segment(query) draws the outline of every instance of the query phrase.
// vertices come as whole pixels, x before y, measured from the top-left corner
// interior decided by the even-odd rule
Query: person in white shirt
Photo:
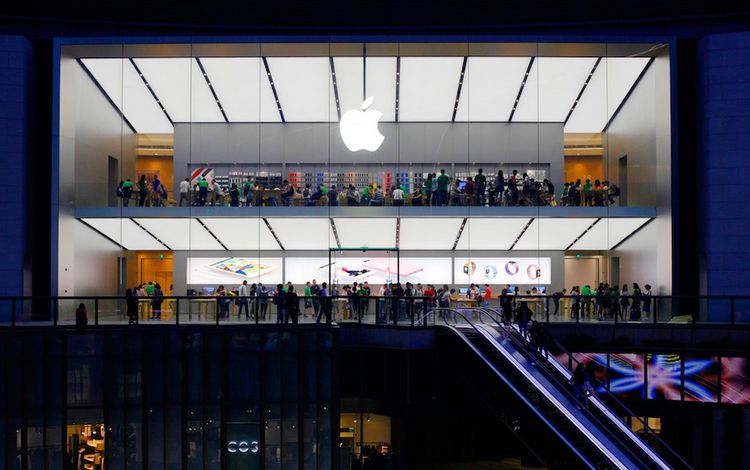
[[[211,198],[211,203],[212,207],[217,205],[216,203],[219,198],[223,195],[223,190],[216,179],[214,179],[212,184],[211,187],[212,191]]]
[[[393,205],[396,206],[403,206],[404,199],[404,195],[403,190],[399,187],[395,187],[392,191]]]
[[[183,199],[186,206],[190,206],[189,194],[190,188],[190,183],[188,178],[186,178],[180,182],[179,187],[179,206],[183,206]]]
[[[241,315],[244,307],[245,313],[245,319],[249,319],[249,305],[248,305],[250,293],[250,289],[247,284],[247,280],[243,280],[243,284],[239,286],[238,291],[238,298],[237,302],[239,307],[238,308],[238,320]]]

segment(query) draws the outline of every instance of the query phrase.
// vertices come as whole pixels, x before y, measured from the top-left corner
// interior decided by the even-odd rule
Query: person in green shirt
[[[304,308],[303,313],[303,317],[308,315],[308,314],[312,315],[312,294],[311,285],[310,281],[307,281],[306,285],[303,292],[303,298],[304,296],[303,302]]]
[[[128,178],[124,183],[123,181],[122,190],[123,206],[128,207],[130,199],[131,199],[133,191],[133,182]]]
[[[446,174],[444,169],[440,169],[440,175],[437,179],[437,197],[438,201],[437,205],[441,206],[448,205],[448,186],[450,182],[450,177]]]
[[[584,205],[587,206],[591,206],[592,204],[592,191],[593,187],[591,183],[590,179],[586,179],[584,186],[583,184],[584,194]]]
[[[582,315],[584,312],[587,316],[591,316],[591,303],[594,293],[589,285],[584,285],[581,291],[582,301]]]
[[[146,295],[150,297],[153,296],[155,289],[155,287],[151,281],[145,286],[145,289]]]
[[[475,188],[475,196],[476,206],[484,206],[485,202],[486,181],[486,177],[483,173],[483,169],[479,168],[477,174],[474,178]]]
[[[320,187],[320,191],[322,196],[326,196],[328,192],[328,189],[324,186],[326,185],[321,184]]]
[[[203,177],[198,181],[199,195],[199,206],[205,206],[206,204],[208,188],[209,184],[205,177]]]

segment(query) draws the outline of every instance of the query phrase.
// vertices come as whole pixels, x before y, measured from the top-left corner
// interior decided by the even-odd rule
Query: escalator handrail
[[[626,413],[630,416],[636,418],[641,424],[646,433],[648,434],[658,442],[662,449],[666,450],[676,462],[682,465],[686,468],[693,468],[678,453],[667,444],[634,412],[630,409],[604,386],[600,387],[609,399],[615,403]],[[605,414],[641,448],[645,452],[654,458],[656,453],[653,448],[615,416],[603,402],[594,400],[594,404]],[[545,354],[546,361],[567,379],[569,379],[562,371],[570,374],[569,370],[561,365],[555,358]],[[476,309],[491,319],[494,323],[507,330],[508,326],[501,323],[492,315],[488,311],[496,315],[499,313],[491,308],[481,307]],[[575,363],[579,363],[572,354],[566,349],[555,339],[550,336],[551,343],[562,353]],[[525,347],[517,338],[513,337],[513,340]],[[599,384],[601,384],[595,377],[591,377]]]
[[[512,359],[507,356],[508,353],[501,347],[495,347],[513,366],[543,394],[549,402],[553,404],[568,420],[572,424],[605,456],[616,466],[622,469],[628,468],[601,442],[576,418],[543,386],[526,371],[522,366],[514,364]],[[461,317],[465,322],[481,336],[486,338],[485,333],[490,334],[479,329],[472,321],[468,319],[464,313],[454,309],[443,309],[449,310]],[[575,447],[556,430],[555,431],[558,435],[567,442],[577,455],[590,465],[590,463],[579,453]],[[457,331],[459,331],[449,323],[445,317],[443,321],[450,327]],[[503,328],[502,333],[507,336],[512,336]],[[547,420],[543,418],[553,429],[555,429]],[[477,311],[474,308],[468,310]]]

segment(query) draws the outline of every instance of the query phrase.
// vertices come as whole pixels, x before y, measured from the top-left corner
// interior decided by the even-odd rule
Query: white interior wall
[[[108,155],[117,158],[119,162],[121,179],[134,176],[135,162],[135,136],[122,120],[118,112],[109,102],[90,78],[72,57],[63,54],[60,63],[60,88],[59,183],[58,268],[56,288],[59,295],[110,295],[116,292],[116,257],[120,250],[116,245],[85,227],[74,218],[75,207],[107,206],[110,189],[108,185]]]
[[[610,125],[604,138],[608,176],[610,180],[617,181],[619,158],[627,154],[628,168],[628,205],[656,206],[657,218],[647,227],[622,246],[618,251],[628,250],[621,263],[620,283],[628,281],[629,274],[636,271],[625,271],[622,262],[639,258],[638,269],[646,270],[652,286],[660,286],[661,294],[670,294],[672,289],[671,165],[670,65],[667,50],[655,59]],[[645,252],[639,254],[631,248],[637,241]],[[654,233],[653,237],[642,243],[648,233]]]

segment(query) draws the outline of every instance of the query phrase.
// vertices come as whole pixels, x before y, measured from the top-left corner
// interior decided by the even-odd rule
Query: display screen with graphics
[[[347,284],[366,281],[371,284],[382,284],[390,281],[395,282],[398,278],[403,283],[407,282],[424,284],[429,283],[436,284],[451,283],[451,258],[402,258],[398,261],[396,257],[334,257],[330,259],[321,257],[315,258],[301,258],[290,257],[285,260],[285,280],[297,284],[303,284],[314,279],[319,283],[323,281],[329,282],[329,268],[332,279],[340,284]]]
[[[719,375],[720,365],[717,357],[685,357],[684,362],[684,400],[691,401],[716,402],[718,398],[719,388]]]
[[[644,358],[642,354],[609,354],[609,370],[608,372],[610,392],[621,397],[626,398],[639,399],[643,398],[645,374],[644,365]]]
[[[681,357],[677,354],[646,354],[646,368],[647,372],[646,381],[646,399],[655,399],[680,400],[681,394]]]
[[[248,257],[206,258],[190,257],[187,261],[187,283],[193,285],[215,285],[224,284],[230,286],[241,283],[244,279],[250,282],[277,283],[281,282],[281,258],[264,258],[260,259]]]
[[[750,404],[750,359],[739,357],[721,357],[721,403]]]
[[[472,283],[485,284],[502,284],[521,285],[540,284],[544,285],[551,284],[551,258],[456,258],[454,272],[456,284]]]

